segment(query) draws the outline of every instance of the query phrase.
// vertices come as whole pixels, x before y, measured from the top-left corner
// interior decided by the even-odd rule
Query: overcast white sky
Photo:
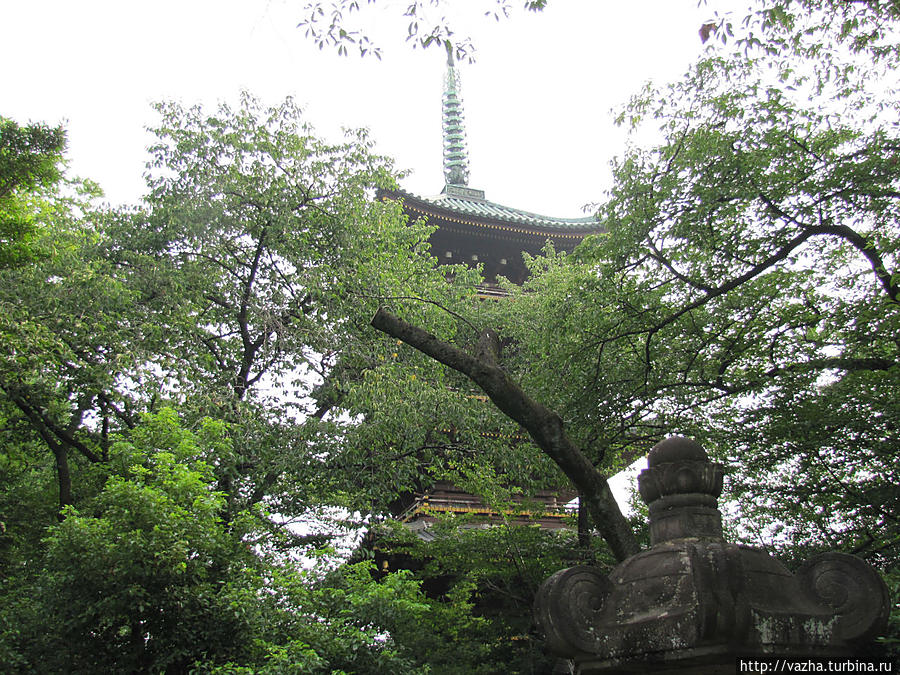
[[[5,65],[0,91],[0,114],[20,121],[65,122],[69,136],[69,155],[74,173],[98,181],[112,203],[137,201],[143,190],[142,172],[149,140],[145,127],[155,122],[150,102],[167,98],[213,106],[219,100],[235,101],[242,88],[273,104],[290,94],[305,107],[307,118],[321,134],[335,141],[341,127],[369,126],[380,151],[413,172],[403,186],[419,194],[436,194],[444,186],[441,170],[440,97],[445,56],[442,49],[412,50],[405,42],[404,1],[384,0],[363,8],[366,25],[385,51],[382,62],[317,50],[298,27],[305,0],[160,0],[138,3],[115,0],[7,0],[0,4],[0,59]],[[551,0],[545,12],[532,15],[519,10],[500,23],[480,16],[491,0],[448,0],[454,10],[469,9],[459,29],[470,32],[478,48],[477,63],[461,67],[470,156],[470,186],[486,190],[487,199],[552,216],[578,216],[586,203],[600,199],[608,182],[608,161],[622,149],[624,130],[613,127],[609,110],[620,105],[648,79],[663,81],[680,75],[702,50],[697,29],[716,10],[737,0],[710,0],[711,7],[698,8],[696,0]]]

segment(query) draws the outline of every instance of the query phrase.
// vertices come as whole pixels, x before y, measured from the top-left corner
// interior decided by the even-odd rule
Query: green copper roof
[[[447,70],[445,78],[442,105],[443,139],[443,161],[445,181],[449,185],[468,185],[468,159],[467,154],[462,101],[459,93],[460,89],[459,77],[454,65],[453,58],[452,45],[447,43]]]
[[[420,196],[400,190],[395,191],[391,197],[403,199],[407,206],[415,209],[417,201],[421,207],[429,207],[429,211],[439,210],[443,215],[463,220],[476,219],[480,221],[490,221],[515,226],[583,235],[601,232],[606,230],[595,216],[575,218],[562,218],[545,216],[495,203],[484,199],[482,191],[448,185],[442,194],[431,197]]]

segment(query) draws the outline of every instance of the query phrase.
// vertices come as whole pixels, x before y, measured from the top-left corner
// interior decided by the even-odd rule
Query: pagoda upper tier
[[[529,276],[521,253],[539,254],[549,239],[557,250],[571,251],[587,235],[604,232],[605,228],[596,217],[562,218],[545,216],[495,203],[485,199],[483,191],[463,186],[447,184],[440,195],[429,197],[418,196],[400,189],[381,192],[381,199],[399,199],[410,219],[426,218],[428,223],[437,227],[430,239],[433,254],[443,263],[463,263],[473,266],[481,263],[487,284],[495,284],[498,275],[520,285]]]
[[[596,217],[562,218],[545,216],[495,203],[486,199],[484,191],[468,187],[469,167],[460,80],[453,54],[453,46],[447,42],[447,61],[442,101],[443,163],[445,186],[440,195],[426,198],[400,189],[379,192],[380,199],[399,199],[411,221],[423,218],[437,228],[430,238],[432,250],[441,263],[482,265],[487,290],[496,285],[498,277],[503,277],[519,285],[529,276],[522,254],[538,255],[550,239],[557,250],[571,251],[585,236],[606,231]]]

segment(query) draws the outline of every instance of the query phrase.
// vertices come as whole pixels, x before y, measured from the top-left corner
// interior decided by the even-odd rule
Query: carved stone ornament
[[[717,499],[721,495],[724,470],[720,464],[710,462],[702,446],[689,439],[674,436],[656,445],[648,455],[649,468],[639,475],[639,492],[649,507],[651,547],[621,563],[607,576],[592,567],[580,566],[558,571],[543,583],[535,602],[535,619],[546,637],[547,649],[576,663],[577,673],[650,672],[709,673],[733,671],[737,656],[813,657],[850,655],[856,645],[873,638],[884,627],[890,606],[887,588],[875,569],[856,557],[839,553],[817,555],[793,573],[763,550],[724,541]]]

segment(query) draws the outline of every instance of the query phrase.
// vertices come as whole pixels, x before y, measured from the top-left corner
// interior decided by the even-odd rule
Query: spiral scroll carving
[[[839,553],[825,553],[813,558],[802,566],[797,572],[805,590],[818,603],[830,608],[837,618],[834,627],[836,637],[848,643],[870,639],[882,629],[887,617],[890,607],[888,590],[877,572],[870,566],[855,556]]]
[[[543,583],[538,592],[535,604],[535,620],[546,637],[548,649],[559,655],[573,658],[576,654],[596,652],[600,636],[597,630],[597,619],[612,589],[610,580],[594,568],[587,566],[576,566],[556,572]]]

